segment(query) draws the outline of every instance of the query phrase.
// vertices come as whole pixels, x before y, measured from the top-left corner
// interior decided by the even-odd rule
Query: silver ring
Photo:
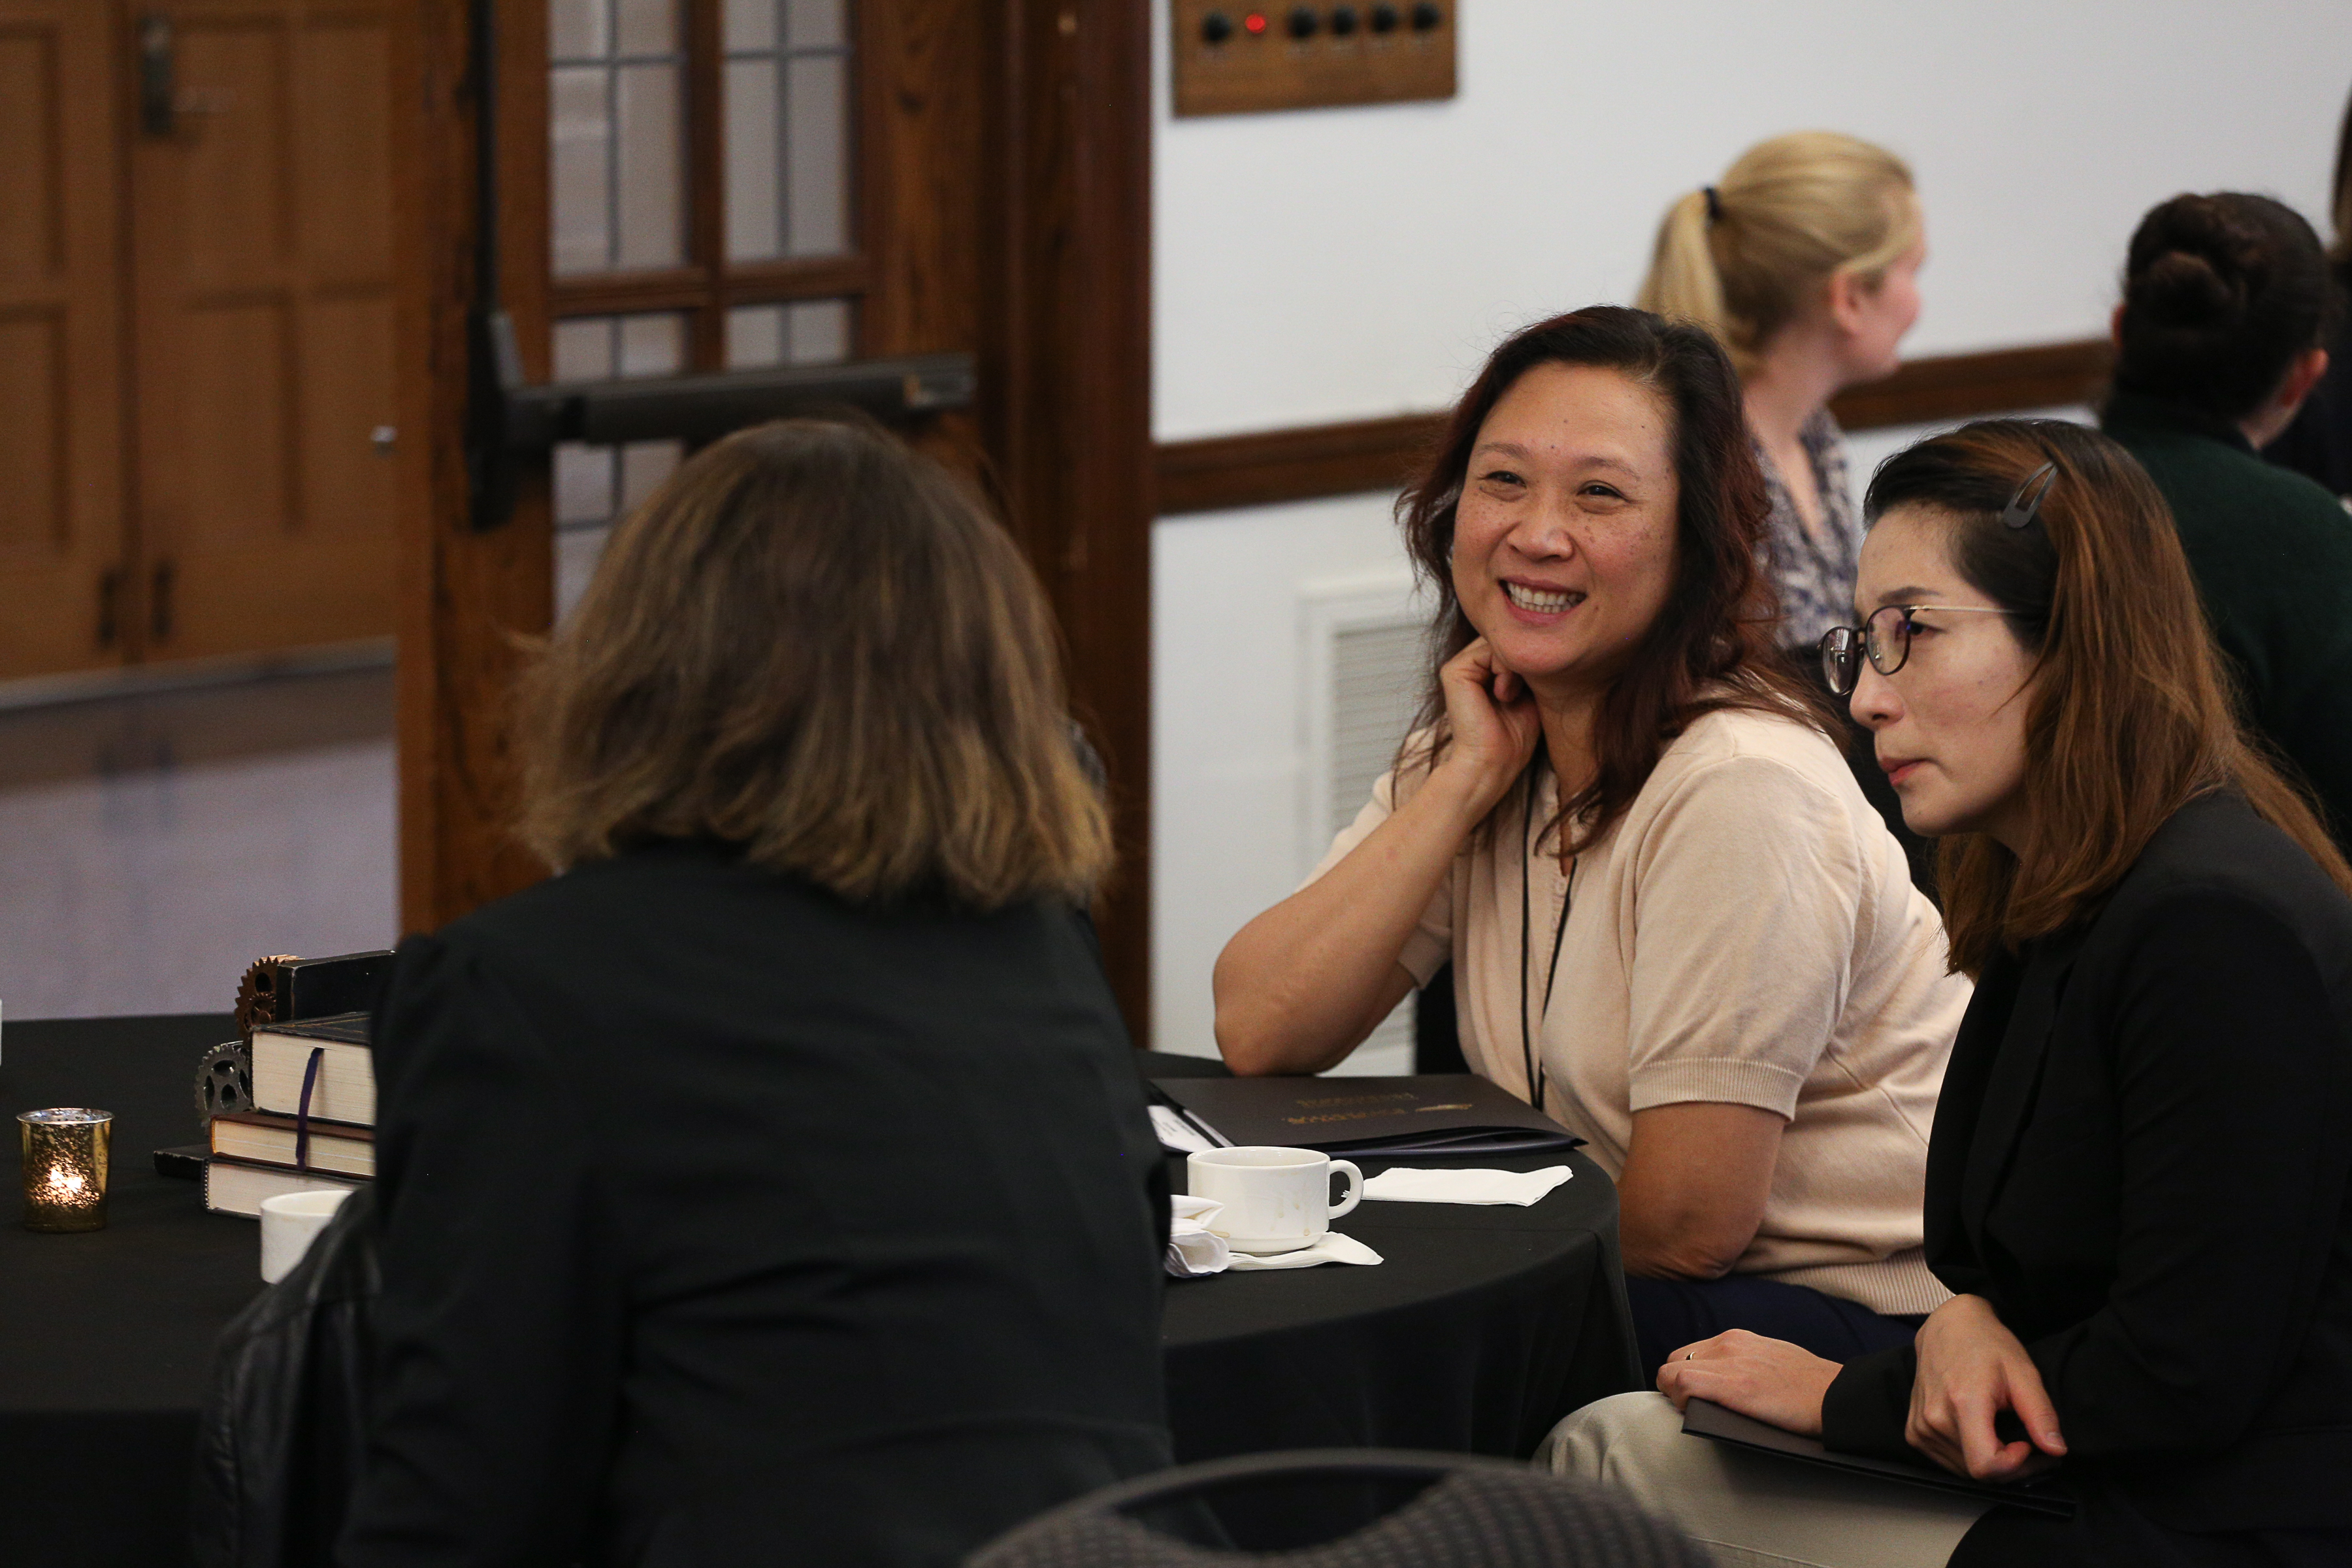
[[[1686,1352],[1685,1360],[1690,1361],[1695,1360],[1695,1352]]]

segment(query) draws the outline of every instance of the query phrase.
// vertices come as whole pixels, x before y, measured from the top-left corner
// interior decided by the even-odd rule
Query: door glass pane
[[[609,15],[610,0],[551,0],[550,23],[551,55],[557,59],[578,58],[599,58],[610,52]]]
[[[837,254],[852,248],[850,43],[845,0],[727,0],[725,38],[727,247],[730,262]]]
[[[675,63],[625,64],[618,69],[618,188],[619,247],[614,261],[623,269],[677,266],[684,258],[682,67]]]
[[[550,0],[551,268],[558,276],[676,266],[685,258],[684,72],[679,0]]]
[[[727,321],[727,364],[730,369],[766,368],[788,364],[835,363],[850,357],[852,302],[836,299],[738,307],[729,311]]]
[[[845,0],[783,0],[786,16],[786,35],[789,47],[794,50],[845,48],[848,42]]]
[[[647,498],[683,459],[682,442],[653,441],[614,446],[560,443],[554,455],[556,603],[559,617],[569,612],[587,586],[614,521]],[[553,374],[559,382],[677,374],[685,368],[688,321],[680,312],[572,319],[557,322],[553,336]]]
[[[786,251],[793,256],[836,254],[849,249],[846,90],[846,58],[835,54],[792,57],[787,65],[785,153],[787,164]]]
[[[551,81],[551,180],[552,268],[559,275],[606,268],[613,250],[610,204],[611,174],[611,119],[608,100],[609,73],[602,68],[557,68]]]
[[[723,47],[730,53],[773,50],[776,42],[777,0],[724,0]]]

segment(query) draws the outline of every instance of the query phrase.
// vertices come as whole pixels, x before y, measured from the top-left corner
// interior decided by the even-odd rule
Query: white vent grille
[[[1325,855],[1334,836],[1350,824],[1369,799],[1375,781],[1387,771],[1416,710],[1426,677],[1424,645],[1426,615],[1414,602],[1410,577],[1397,574],[1309,589],[1305,605],[1306,655],[1306,808],[1302,815],[1302,876]],[[1410,998],[1384,1020],[1337,1071],[1370,1075],[1409,1073],[1412,1069],[1413,1007]]]

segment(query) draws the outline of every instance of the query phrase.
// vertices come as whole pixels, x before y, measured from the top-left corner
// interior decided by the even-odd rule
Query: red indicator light
[[[1245,16],[1243,25],[1245,30],[1253,36],[1262,35],[1265,33],[1268,27],[1268,19],[1263,13],[1252,12]]]

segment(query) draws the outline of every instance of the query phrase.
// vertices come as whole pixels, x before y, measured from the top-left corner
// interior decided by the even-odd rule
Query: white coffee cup
[[[326,1228],[342,1201],[350,1195],[350,1188],[280,1194],[262,1200],[259,1211],[261,1241],[260,1271],[263,1281],[273,1284],[293,1270],[316,1237]]]
[[[1193,1152],[1188,1156],[1189,1194],[1223,1204],[1225,1207],[1208,1226],[1235,1250],[1255,1254],[1275,1254],[1297,1250],[1319,1243],[1328,1232],[1330,1220],[1351,1212],[1361,1200],[1363,1177],[1352,1162],[1331,1159],[1313,1150],[1268,1146],[1239,1146]],[[1349,1183],[1347,1196],[1336,1209],[1330,1204],[1330,1178],[1335,1172],[1345,1172]]]

